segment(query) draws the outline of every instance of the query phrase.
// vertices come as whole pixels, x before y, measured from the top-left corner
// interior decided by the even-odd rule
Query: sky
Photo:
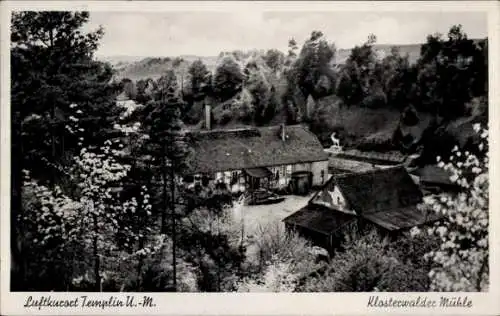
[[[425,42],[426,36],[438,32],[445,35],[453,24],[462,24],[464,30],[470,38],[481,38],[487,36],[487,21],[485,13],[475,12],[340,12],[300,12],[286,11],[276,12],[267,11],[227,12],[178,12],[91,12],[87,30],[96,29],[99,25],[103,26],[105,33],[96,56],[172,56],[183,55],[216,56],[222,51],[275,48],[286,51],[289,38],[295,38],[300,46],[313,30],[321,30],[328,40],[335,43],[337,48],[349,48],[363,43],[370,33],[376,34],[378,44],[409,44]]]

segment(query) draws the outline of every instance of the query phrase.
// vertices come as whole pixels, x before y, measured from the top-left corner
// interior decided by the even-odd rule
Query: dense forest
[[[375,35],[369,35],[365,44],[354,47],[342,63],[337,63],[335,44],[325,40],[321,31],[313,31],[301,46],[292,38],[287,53],[277,50],[221,53],[212,67],[201,60],[187,61],[179,57],[147,59],[148,66],[161,65],[166,68],[158,78],[120,79],[120,70],[93,57],[105,30],[84,33],[81,28],[90,20],[88,12],[22,12],[13,14],[11,31],[12,107],[12,192],[11,215],[12,290],[59,291],[369,291],[486,290],[488,281],[488,231],[487,40],[470,40],[460,26],[452,26],[447,36],[430,35],[421,47],[419,58],[414,62],[394,48],[385,57],[377,53]],[[309,243],[296,235],[285,233],[277,222],[263,227],[250,248],[240,225],[231,218],[232,201],[223,190],[186,190],[176,181],[191,160],[187,129],[204,127],[203,106],[208,103],[212,106],[215,127],[305,123],[327,147],[331,132],[337,131],[346,147],[382,151],[422,152],[422,164],[436,161],[454,173],[455,181],[467,190],[461,195],[431,202],[435,209],[450,213],[450,221],[426,232],[416,230],[395,243],[373,234],[348,237],[344,249],[327,264],[316,261]],[[115,100],[123,95],[137,103],[134,112],[118,106]]]

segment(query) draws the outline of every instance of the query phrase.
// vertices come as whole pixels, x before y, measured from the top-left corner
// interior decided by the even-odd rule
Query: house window
[[[325,176],[325,171],[323,170],[321,170],[321,182],[323,185]]]
[[[286,171],[285,176],[286,178],[290,178],[292,173],[292,165],[287,165],[286,167]]]
[[[226,184],[230,184],[231,182],[232,173],[228,171],[224,172],[224,181]]]
[[[184,180],[185,183],[189,183],[188,184],[193,182],[194,181],[194,177],[191,175],[187,175],[189,176],[185,176],[183,180]]]
[[[198,175],[198,174],[194,176],[194,183],[195,185],[200,184],[201,184],[201,175]]]
[[[238,183],[239,172],[237,171],[233,171],[232,173],[231,182],[231,186],[237,183]]]
[[[203,175],[201,178],[201,182],[202,186],[206,187],[207,186],[208,186],[210,178],[209,180],[209,177],[207,175]]]

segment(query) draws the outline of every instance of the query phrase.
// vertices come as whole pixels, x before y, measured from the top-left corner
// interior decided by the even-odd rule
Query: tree
[[[210,91],[211,78],[211,74],[204,63],[200,60],[196,60],[189,66],[188,72],[190,76],[192,93],[195,101],[205,98],[206,93]]]
[[[145,105],[150,101],[153,99],[153,92],[156,88],[156,83],[150,78],[146,78],[148,79],[141,79],[136,82],[136,88],[137,92],[134,101],[138,103],[138,104]]]
[[[477,44],[463,32],[461,25],[451,26],[446,40],[439,34],[428,36],[427,41],[421,48],[421,53],[417,65],[418,72],[417,83],[417,95],[421,100],[420,108],[449,120],[465,114],[465,104],[470,101],[473,96],[478,96],[485,93],[487,74],[485,66],[485,44]]]
[[[252,256],[248,258],[248,262],[247,267],[251,272],[240,281],[238,287],[238,291],[243,292],[295,292],[300,290],[300,283],[321,266],[316,262],[312,246],[308,241],[304,239],[294,232],[287,232],[282,222],[276,222],[272,222],[264,226],[259,226],[254,237],[255,243],[252,247],[254,250]]]
[[[224,56],[217,67],[214,75],[212,84],[213,86],[214,96],[218,98],[219,100],[224,101],[232,97],[241,90],[244,78],[244,76],[240,67],[240,66],[232,56]]]
[[[17,157],[24,157],[23,163],[27,169],[33,170],[33,176],[41,176],[40,170],[49,170],[49,174],[58,174],[58,168],[54,165],[63,164],[65,156],[68,152],[76,153],[76,140],[66,133],[64,127],[68,120],[69,104],[76,103],[82,106],[80,110],[85,112],[87,132],[85,141],[90,142],[98,139],[103,140],[103,131],[110,128],[112,124],[106,119],[117,114],[114,99],[117,93],[117,88],[109,85],[112,75],[110,66],[93,60],[93,54],[103,33],[102,29],[85,34],[80,29],[88,22],[89,12],[21,12],[12,14],[11,41],[12,93],[13,125],[14,135],[19,135],[22,120],[36,114],[43,123],[37,125],[37,129],[31,130],[21,138],[14,137],[15,144],[21,142],[32,145],[25,140],[33,134],[45,135],[45,141],[34,143],[34,147],[24,147]]]
[[[441,242],[439,249],[430,252],[425,255],[435,265],[429,274],[432,281],[430,290],[439,291],[487,291],[489,286],[489,249],[488,245],[489,209],[489,160],[488,131],[477,124],[473,127],[482,139],[478,146],[480,155],[475,155],[467,151],[463,152],[458,147],[454,148],[448,161],[444,162],[438,156],[439,166],[451,172],[450,180],[462,187],[463,191],[455,195],[446,194],[429,200],[427,204],[432,207],[435,212],[444,216],[444,219],[426,231],[414,230],[414,234],[426,234],[438,236]]]
[[[242,272],[241,266],[245,258],[245,250],[240,240],[241,232],[241,226],[235,220],[233,216],[233,206],[230,196],[213,188],[198,195],[200,201],[182,221],[180,226],[181,234],[180,246],[186,253],[184,259],[198,270],[198,288],[202,291],[212,292],[233,291]]]
[[[285,63],[286,66],[288,66],[292,64],[297,56],[296,50],[298,49],[297,43],[295,39],[293,38],[291,38],[288,42],[288,48],[289,48],[287,57]]]
[[[391,47],[391,53],[382,60],[378,65],[380,74],[382,89],[387,98],[387,104],[393,108],[402,109],[412,102],[411,97],[411,92],[413,88],[413,83],[415,80],[415,72],[409,63],[409,59],[408,55],[402,57],[397,47]]]
[[[245,84],[245,88],[251,93],[252,97],[252,102],[254,111],[254,115],[253,119],[255,123],[259,125],[266,123],[265,118],[266,110],[269,105],[269,100],[271,95],[269,84],[262,70],[255,61],[247,63],[244,72],[246,76]]]
[[[333,74],[331,70],[330,63],[335,54],[335,47],[329,44],[324,37],[322,32],[318,31],[313,31],[309,39],[304,44],[298,57],[292,67],[291,75],[292,83],[295,83],[305,96],[306,97],[310,94],[315,98],[320,97],[315,89],[318,82],[322,76],[325,76],[332,80],[334,79]]]
[[[285,57],[284,53],[276,49],[271,49],[266,52],[266,53],[263,58],[268,67],[275,73],[276,73],[283,68],[285,61]]]
[[[368,97],[373,97],[376,93],[380,93],[380,84],[381,80],[378,68],[377,58],[373,48],[376,38],[371,34],[362,46],[355,46],[352,50],[345,64],[341,70],[340,79],[337,93],[342,99],[346,105],[361,105],[364,101],[366,106],[370,106],[370,100],[364,100]],[[374,89],[378,85],[378,89]]]
[[[149,140],[147,144],[146,152],[152,156],[155,164],[161,175],[161,194],[162,198],[161,207],[161,232],[167,235],[167,213],[170,208],[171,229],[170,236],[172,240],[173,262],[173,288],[175,291],[177,278],[176,273],[176,239],[177,232],[176,223],[179,211],[178,177],[187,166],[186,159],[189,153],[185,137],[185,133],[181,119],[181,109],[183,105],[178,95],[176,77],[173,71],[169,71],[158,80],[159,89],[155,95],[155,100],[150,105],[149,109],[151,109],[144,123],[144,128],[149,136]]]
[[[366,235],[357,237],[346,244],[342,252],[336,254],[322,275],[308,277],[301,291],[312,292],[366,292],[379,291],[402,292],[408,291],[412,292],[427,291],[428,281],[426,266],[422,267],[407,259],[406,248],[401,253],[389,240],[382,238],[377,232],[373,231]],[[417,244],[417,248],[423,246]]]
[[[93,60],[93,54],[103,33],[102,28],[86,33],[81,30],[89,18],[88,12],[41,12],[28,11],[13,13],[11,23],[11,60],[12,148],[11,152],[12,158],[12,234],[16,232],[17,216],[21,211],[21,193],[22,179],[21,170],[25,169],[30,170],[32,177],[53,188],[59,183],[67,182],[69,169],[73,156],[78,155],[81,141],[85,145],[102,143],[112,131],[113,120],[122,110],[115,106],[115,96],[119,93],[118,86],[109,84],[113,74],[110,65]],[[76,114],[82,114],[83,119],[80,128],[84,129],[84,134],[77,137],[67,130],[67,125]],[[14,243],[18,237],[13,235],[11,239],[13,258],[21,251]],[[69,107],[74,103],[81,105],[77,110]],[[13,260],[23,266],[22,259],[18,258]]]
[[[123,91],[128,98],[132,100],[135,100],[137,96],[138,91],[137,90],[136,84],[131,80],[127,78],[125,78],[121,80],[120,85],[122,87]]]

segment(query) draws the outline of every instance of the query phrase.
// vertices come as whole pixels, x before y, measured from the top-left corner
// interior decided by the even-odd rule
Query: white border
[[[142,314],[165,314],[186,315],[209,314],[255,315],[264,314],[274,315],[323,314],[444,314],[457,315],[461,314],[490,315],[500,314],[499,233],[500,229],[499,214],[500,206],[498,197],[493,193],[490,199],[490,293],[460,293],[467,296],[475,302],[472,308],[424,309],[385,309],[367,308],[368,297],[374,293],[248,294],[224,294],[150,293],[157,305],[155,308],[88,309],[44,309],[40,310],[26,309],[22,307],[28,295],[36,296],[47,295],[59,298],[87,295],[96,298],[106,298],[112,295],[124,297],[128,293],[34,293],[10,292],[10,211],[10,75],[9,44],[10,14],[12,10],[78,10],[101,11],[237,11],[257,10],[272,11],[404,11],[488,12],[490,128],[491,193],[495,192],[500,186],[500,179],[498,167],[500,144],[497,139],[500,134],[499,114],[500,89],[499,66],[498,55],[500,51],[499,35],[500,33],[499,4],[494,1],[422,2],[363,2],[359,1],[345,2],[267,2],[228,2],[188,1],[154,2],[134,1],[6,1],[0,3],[1,9],[1,104],[0,112],[1,168],[0,194],[1,210],[0,216],[1,250],[1,281],[0,314],[5,315],[48,314],[95,315],[102,314],[121,314],[125,315]],[[417,296],[438,299],[443,293],[376,293],[382,298],[410,299]],[[457,296],[457,293],[450,293],[446,296]],[[147,293],[137,293],[138,297]]]

